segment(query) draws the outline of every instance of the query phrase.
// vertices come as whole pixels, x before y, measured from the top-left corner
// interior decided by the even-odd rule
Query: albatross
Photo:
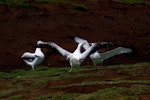
[[[44,53],[42,52],[41,48],[37,47],[34,53],[29,52],[25,52],[21,57],[22,60],[23,58],[23,60],[27,65],[31,66],[33,70],[35,70],[35,66],[39,65],[40,64],[44,61],[45,57]],[[41,43],[41,41],[37,41],[37,44]]]
[[[58,53],[64,57],[65,57],[65,59],[69,61],[71,68],[69,71],[70,72],[72,72],[74,66],[75,67],[80,67],[81,63],[82,62],[86,59],[88,55],[89,55],[97,50],[102,47],[106,47],[110,45],[112,45],[112,43],[110,42],[96,43],[92,43],[92,45],[87,49],[83,52],[81,54],[81,48],[85,43],[83,42],[78,44],[78,45],[74,52],[72,53],[64,49],[55,43],[53,42],[42,42],[38,44],[37,43],[37,47],[44,48],[49,48],[53,49],[58,52]]]
[[[97,51],[90,55],[90,59],[91,59],[94,66],[94,67],[98,64],[103,62],[103,61],[115,56],[121,54],[127,53],[131,53],[132,51],[132,49],[123,47],[118,47],[109,51],[103,52],[105,53],[100,53]],[[75,37],[69,36],[69,38],[74,40],[76,42],[80,44],[80,43],[84,43],[83,48],[86,50],[91,47],[90,43],[88,43],[88,41],[84,39],[77,37]]]

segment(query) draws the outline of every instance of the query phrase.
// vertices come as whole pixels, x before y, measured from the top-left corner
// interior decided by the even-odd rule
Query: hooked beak
[[[40,48],[50,48],[51,46],[51,42],[48,42],[38,41],[36,45],[33,47]]]

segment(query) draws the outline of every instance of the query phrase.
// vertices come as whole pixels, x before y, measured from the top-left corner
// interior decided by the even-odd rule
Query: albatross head
[[[79,43],[78,46],[79,47],[81,47],[87,43],[85,42],[81,42],[83,43]]]
[[[44,42],[40,40],[36,42],[38,43],[37,44],[43,43]]]
[[[39,48],[50,48],[51,46],[51,42],[49,42],[37,41],[36,47]]]
[[[86,42],[82,42],[81,45],[82,46],[86,44]]]

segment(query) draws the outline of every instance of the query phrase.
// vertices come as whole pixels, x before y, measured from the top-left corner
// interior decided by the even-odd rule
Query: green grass
[[[150,64],[149,62],[140,62],[142,63],[129,64],[123,64],[115,65],[115,67],[124,68],[132,66],[132,67],[145,66],[149,66]],[[114,68],[114,65],[111,65],[107,66],[99,66],[97,67],[104,68]]]
[[[0,73],[0,79],[4,79],[19,78],[25,78],[29,77],[33,78],[38,76],[39,77],[43,77],[45,76],[54,78],[59,79],[61,76],[61,79],[77,78],[81,77],[85,77],[93,75],[97,75],[98,74],[99,76],[104,74],[106,73],[102,73],[97,72],[88,74],[90,73],[80,73],[76,75],[75,76],[73,72],[71,75],[68,71],[69,71],[70,67],[60,67],[62,68],[56,67],[47,68],[49,67],[40,66],[42,67],[37,67],[37,68],[34,72],[31,68],[31,70],[14,70],[9,73],[1,72]],[[80,67],[79,71],[83,71],[98,70],[112,68],[121,68],[117,70],[120,72],[120,71],[123,72],[127,72],[129,73],[130,71],[135,73],[136,70],[140,70],[141,66],[150,66],[150,63],[148,62],[141,62],[143,63],[129,64],[123,64],[117,65],[103,66],[99,66],[95,69],[93,69],[91,65],[91,67],[88,66],[87,68],[86,66]],[[132,69],[129,69],[130,68]]]
[[[19,94],[21,95],[15,95],[10,97],[8,100],[27,100],[27,99],[24,94]]]
[[[24,2],[27,0],[0,0],[0,4],[3,4],[9,6],[21,8],[29,9],[33,9],[35,8],[31,5],[27,3]]]
[[[81,4],[69,1],[70,0],[34,0],[35,2],[42,3],[62,3],[70,5],[77,9],[85,11],[89,10],[88,9],[87,7]]]
[[[120,80],[118,81],[93,81],[95,82],[91,81],[85,81],[80,83],[76,83],[67,85],[60,85],[56,87],[61,88],[72,87],[76,86],[79,87],[86,86],[99,85],[115,85],[127,83],[130,84],[135,84],[148,85],[150,84],[150,80]]]
[[[9,73],[1,72],[0,73],[0,79],[4,79],[15,78],[23,78],[30,77],[34,77],[41,76],[39,77],[47,76],[51,76],[52,74],[52,76],[56,74],[65,73],[63,72],[68,72],[69,67],[67,68],[68,67],[62,68],[53,68],[55,67],[51,68],[43,67],[38,67],[36,70],[36,71],[31,70],[33,69],[29,70],[14,70]]]
[[[71,75],[68,71],[69,71],[70,67],[52,67],[50,68],[42,66],[41,67],[37,67],[37,68],[34,72],[31,68],[31,70],[14,70],[9,73],[4,72],[0,72],[0,79],[18,78],[34,77],[38,77],[37,76],[41,77],[45,76],[54,77],[61,76],[62,78],[65,77],[68,79],[69,78],[73,78],[84,77],[89,75],[89,73],[80,73],[76,75],[75,76],[73,72]],[[131,71],[140,70],[141,66],[150,66],[150,63],[148,62],[141,62],[143,63],[129,64],[122,64],[118,65],[102,66],[98,66],[95,70],[95,68],[93,69],[91,65],[91,67],[87,66],[88,67],[84,66],[80,67],[79,71],[83,71],[98,70],[112,68],[121,68],[117,70],[119,71],[128,72],[129,72],[129,70]],[[104,73],[99,74],[99,72],[94,72],[96,73],[90,73],[90,75],[94,75],[96,74],[103,75]],[[66,74],[67,72],[67,76]],[[132,69],[129,69],[130,68]]]
[[[138,98],[137,97],[133,95],[132,90],[129,89],[124,87],[113,87],[109,88],[103,89],[93,93],[87,94],[82,95],[74,99],[77,100],[138,100]]]
[[[29,1],[28,3],[29,0],[0,0],[0,4],[4,4],[8,6],[22,8],[26,9],[30,9],[35,10],[35,7],[33,6],[32,5]],[[61,3],[69,5],[73,7],[78,10],[84,11],[88,11],[89,10],[85,5],[70,1],[71,0],[33,0],[33,2],[40,3]],[[115,1],[123,3],[133,4],[137,3],[141,4],[145,4],[149,5],[150,3],[150,2],[146,2],[143,0],[112,0]],[[90,1],[94,2],[96,0],[90,0]]]
[[[139,4],[145,4],[149,5],[150,3],[150,2],[146,2],[143,0],[112,0],[115,1],[123,3],[134,4],[138,3]]]
[[[130,88],[122,87],[113,87],[100,90],[97,91],[93,93],[85,94],[75,98],[75,100],[139,100],[137,96],[135,95],[142,94],[149,92],[150,92],[150,86],[148,85],[134,85]]]
[[[135,79],[137,80],[123,78],[121,78],[125,76],[119,75],[121,76],[114,77],[108,80],[82,80],[83,77],[84,78],[88,79],[90,76],[95,77],[99,77],[111,74],[111,75],[120,73],[120,71],[125,72],[125,73],[131,75],[138,76],[141,74],[135,74],[145,66],[146,68],[150,67],[150,63],[148,62],[143,62],[145,63],[130,64],[126,65],[126,64],[117,65],[109,66],[100,66],[96,68],[93,69],[92,66],[87,66],[80,67],[80,68],[79,72],[75,73],[70,73],[68,72],[70,68],[71,67],[52,67],[50,68],[39,66],[35,71],[31,70],[14,70],[10,73],[0,72],[0,99],[4,97],[8,99],[9,100],[14,100],[21,99],[23,98],[28,99],[28,95],[29,96],[31,100],[84,100],[112,100],[112,97],[114,100],[118,99],[119,100],[139,100],[138,96],[136,95],[142,94],[146,94],[150,93],[150,80],[141,80]],[[43,91],[54,89],[62,89],[66,88],[68,89],[72,87],[77,87],[81,88],[84,86],[88,87],[89,86],[110,86],[103,89],[98,89],[100,90],[90,93],[86,94],[82,93],[68,93],[61,91],[56,92],[52,93],[53,92],[48,92],[41,94],[42,90]],[[51,86],[50,84],[57,81],[64,82],[68,81],[70,79],[78,80],[79,79],[83,81],[67,84],[62,84]],[[131,84],[131,86],[129,87],[119,87],[118,84]],[[113,69],[118,69],[114,72],[108,72]],[[94,70],[99,70],[95,72],[91,71]],[[118,79],[113,79],[116,78]]]
[[[113,0],[116,1],[123,3],[127,3],[131,4],[138,3],[143,3],[145,1],[141,0]]]
[[[54,94],[41,97],[38,97],[33,100],[73,100],[71,99],[76,100],[139,100],[137,96],[135,95],[142,94],[149,92],[150,86],[146,85],[134,85],[130,88],[122,87],[115,87],[115,86],[113,87],[102,89],[92,93],[87,94],[75,93],[67,93],[69,94],[62,93],[58,93]]]
[[[27,2],[30,0],[0,0],[0,4],[4,4],[8,6],[17,7],[21,8],[30,9],[34,10],[35,8],[36,7],[32,6],[33,5],[29,3],[31,2]],[[75,9],[83,11],[88,11],[88,8],[82,4],[81,4],[74,2],[73,2],[69,0],[33,0],[33,2],[40,3],[61,3],[69,5],[74,7]],[[133,4],[137,3],[142,4],[148,4],[149,6],[150,2],[146,2],[143,0],[112,0],[115,1],[123,3]],[[94,2],[96,0],[89,0]]]
[[[11,89],[3,91],[0,91],[0,97],[6,97],[18,91],[21,91],[23,89],[17,89],[13,88],[13,90],[11,87]],[[13,97],[12,95],[11,99]]]
[[[51,95],[46,95],[41,97],[37,97],[33,99],[35,100],[71,100],[71,99],[79,96],[83,94],[75,93],[70,93],[66,94],[59,92],[60,93],[56,93]]]
[[[0,0],[0,4],[4,4],[8,6],[16,7],[28,9],[35,9],[35,7],[31,6],[33,5],[28,2],[30,0]],[[74,7],[76,9],[84,11],[87,11],[89,9],[87,7],[81,4],[69,1],[70,0],[33,0],[33,2],[40,3],[60,3],[67,4]]]

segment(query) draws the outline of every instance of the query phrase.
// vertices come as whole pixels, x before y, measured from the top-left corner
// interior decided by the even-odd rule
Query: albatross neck
[[[37,52],[41,52],[41,48],[36,48],[35,54]]]
[[[80,43],[79,45],[78,43],[77,49],[73,52],[76,53],[81,53],[80,49],[81,50],[82,43]]]

